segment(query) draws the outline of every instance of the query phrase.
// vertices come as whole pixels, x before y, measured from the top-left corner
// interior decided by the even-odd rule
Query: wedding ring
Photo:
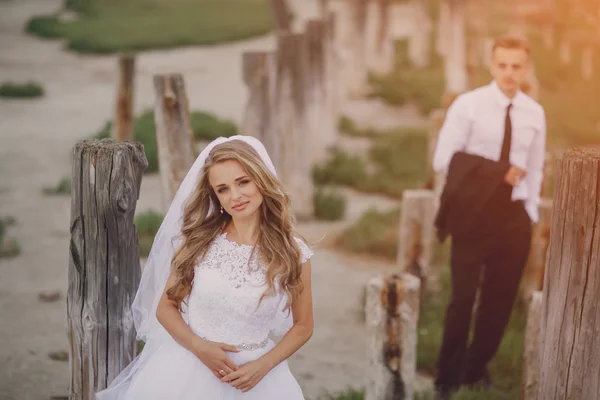
[[[219,373],[220,375],[225,376],[226,374],[227,373],[223,370],[220,370]]]

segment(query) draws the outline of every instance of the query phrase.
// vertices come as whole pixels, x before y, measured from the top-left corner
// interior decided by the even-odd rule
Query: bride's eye
[[[245,179],[247,180],[242,180],[240,183],[240,185],[244,185],[251,182],[250,181],[250,180]]]
[[[223,187],[219,189],[218,188],[218,192],[219,194],[224,193],[225,190],[226,192],[227,188],[225,187]]]

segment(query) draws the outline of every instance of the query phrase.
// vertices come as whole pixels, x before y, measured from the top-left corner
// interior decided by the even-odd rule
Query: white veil
[[[181,183],[177,192],[154,239],[152,247],[144,267],[140,283],[131,308],[138,339],[145,342],[143,350],[112,382],[107,389],[95,395],[100,400],[117,400],[125,391],[134,372],[149,360],[153,353],[164,344],[173,339],[157,320],[156,313],[158,302],[164,290],[170,271],[172,257],[182,242],[179,236],[182,226],[183,213],[186,201],[194,191],[199,179],[202,168],[211,150],[216,146],[222,143],[233,140],[241,140],[252,146],[270,172],[277,177],[275,168],[264,146],[257,138],[250,136],[237,135],[228,138],[220,137],[209,143],[197,158],[184,179]],[[280,305],[280,310],[274,332],[279,335],[283,334],[292,326],[291,313],[282,312],[287,299],[284,295]],[[184,321],[188,321],[185,303],[182,303]]]

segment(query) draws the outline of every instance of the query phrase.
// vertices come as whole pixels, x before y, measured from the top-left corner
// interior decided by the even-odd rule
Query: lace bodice
[[[239,244],[228,240],[224,232],[213,241],[204,259],[196,266],[193,284],[188,303],[188,324],[195,333],[209,340],[235,345],[260,344],[266,340],[270,332],[277,329],[278,317],[286,299],[283,292],[278,291],[276,296],[265,296],[257,309],[259,299],[268,286],[265,281],[265,267],[258,259],[256,250],[252,256],[252,246]],[[305,262],[314,254],[302,240],[296,238],[302,254],[302,262]],[[253,259],[248,264],[251,254]]]

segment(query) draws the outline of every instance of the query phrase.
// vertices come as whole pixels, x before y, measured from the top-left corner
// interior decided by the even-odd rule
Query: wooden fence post
[[[418,278],[408,274],[374,278],[367,283],[366,320],[368,340],[368,361],[366,393],[365,400],[399,399],[408,400],[413,398],[416,372],[417,323],[419,318],[420,300],[420,282]]]
[[[539,363],[540,357],[540,331],[543,293],[540,291],[533,292],[529,301],[525,334],[524,360],[523,371],[523,400],[537,400],[537,395],[540,367]]]
[[[586,81],[590,81],[593,77],[594,71],[594,53],[595,53],[593,45],[586,45],[582,51],[581,60],[581,70],[582,76]]]
[[[271,6],[272,14],[274,18],[276,29],[279,33],[289,33],[291,30],[292,18],[292,14],[286,1],[287,0],[271,0]]]
[[[542,322],[541,330],[542,341],[540,366],[541,370],[537,399],[567,399],[590,400],[600,398],[600,384],[598,378],[600,367],[600,324],[598,300],[600,287],[600,149],[577,148],[570,150],[557,160],[556,189],[553,206],[550,240],[546,273],[544,280]]]
[[[532,237],[531,249],[523,277],[522,288],[522,299],[528,302],[531,294],[542,289],[543,285],[543,280],[546,262],[546,256],[549,243],[550,229],[552,209],[552,200],[547,198],[543,198],[539,208],[539,221],[534,227]]]
[[[137,355],[136,333],[131,312],[131,307],[141,276],[137,231],[134,225],[134,215],[143,173],[148,164],[141,144],[136,142],[119,142],[109,139],[79,142],[73,149],[71,211],[70,230],[71,234],[67,302],[67,330],[70,346],[70,399],[93,400],[96,392],[105,388]]]
[[[325,161],[328,155],[327,151],[330,146],[334,145],[335,136],[331,133],[335,126],[327,109],[326,63],[327,37],[327,27],[325,22],[321,20],[309,20],[306,24],[305,32],[307,49],[306,53],[307,59],[306,79],[307,111],[310,126],[308,131],[312,157],[311,160],[312,164],[319,164]]]
[[[278,134],[275,129],[275,112],[276,60],[275,53],[271,52],[247,52],[243,54],[243,79],[248,89],[249,96],[243,118],[241,131],[244,135],[248,135],[256,137],[261,140],[267,149],[271,150],[270,156],[275,166],[279,167],[281,161],[279,152],[274,150],[280,147]]]
[[[421,0],[411,0],[410,5],[411,15],[412,31],[409,40],[408,56],[412,64],[419,68],[423,68],[430,64],[431,42],[431,38],[432,24],[428,9],[428,3]]]
[[[277,167],[279,176],[289,192],[292,200],[295,213],[300,218],[310,218],[313,214],[313,194],[312,175],[311,136],[309,130],[310,125],[307,100],[307,54],[306,37],[302,34],[284,34],[279,36],[276,55],[277,70],[276,75],[276,131],[279,139],[280,147],[276,149],[268,148],[269,154],[276,152],[281,161]]]
[[[329,128],[332,142],[336,142],[338,137],[337,128],[337,124],[340,112],[339,111],[343,94],[342,80],[340,76],[340,70],[342,66],[340,51],[340,46],[337,27],[338,21],[336,14],[331,10],[327,15],[325,19],[327,35],[326,40],[326,46],[325,50],[326,54],[325,62],[326,76],[327,108],[332,126]]]
[[[378,75],[384,75],[392,71],[394,64],[394,44],[391,33],[391,0],[377,0],[370,2],[367,6],[367,29],[366,33],[368,42],[367,51],[368,70]]]
[[[367,42],[366,33],[368,0],[348,0],[348,4],[350,15],[349,39],[350,49],[350,55],[347,66],[348,74],[345,84],[346,92],[350,98],[360,98],[367,94],[368,90],[367,79]]]
[[[154,116],[156,129],[156,135],[161,182],[163,194],[163,206],[167,210],[180,184],[195,161],[196,153],[193,133],[190,122],[188,100],[185,89],[183,77],[181,74],[154,76],[154,82],[156,97]]]
[[[437,283],[437,277],[435,271],[431,268],[432,248],[434,240],[434,225],[436,200],[433,191],[427,190],[405,190],[403,195],[400,224],[397,262],[400,266],[400,270],[418,277],[422,280],[423,291],[425,291],[426,284],[433,283],[434,287]]]
[[[546,152],[545,156],[544,167],[544,174],[542,184],[541,193],[542,197],[552,198],[554,189],[554,173],[555,155],[551,152]]]
[[[119,85],[117,95],[115,111],[115,120],[112,129],[112,137],[118,140],[134,140],[133,111],[134,78],[135,74],[135,58],[130,55],[124,55],[119,58]]]

